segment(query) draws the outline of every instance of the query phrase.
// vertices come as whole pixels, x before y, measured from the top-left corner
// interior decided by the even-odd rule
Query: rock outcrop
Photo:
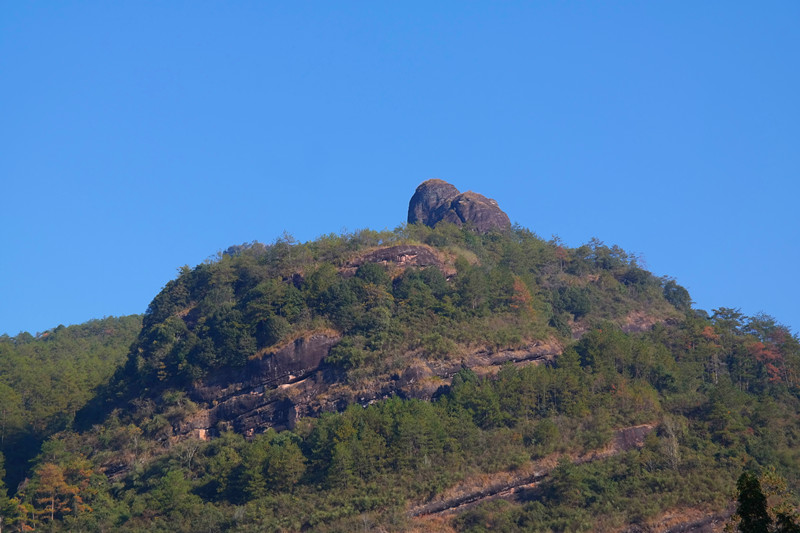
[[[456,187],[449,183],[438,179],[430,179],[419,185],[411,199],[409,204],[408,223],[420,223],[433,227],[438,221],[442,220],[443,212],[448,210],[452,200],[456,198],[460,193]]]
[[[408,223],[420,223],[433,227],[441,221],[449,222],[459,226],[468,225],[480,233],[485,233],[495,230],[506,230],[511,227],[509,217],[499,207],[496,201],[471,191],[460,193],[456,187],[449,183],[438,179],[430,179],[419,185],[409,203]]]
[[[388,269],[390,273],[399,272],[408,267],[414,267],[423,268],[432,266],[440,269],[445,276],[451,276],[455,274],[455,269],[446,262],[446,258],[440,257],[443,255],[430,246],[424,245],[398,245],[394,246],[377,248],[358,255],[346,263],[340,270],[346,276],[353,276],[359,267],[367,263],[374,263],[382,265]]]
[[[538,364],[552,360],[564,347],[554,339],[536,342],[527,347],[490,353],[484,349],[462,354],[458,359],[437,361],[414,360],[406,369],[390,375],[378,376],[370,382],[355,388],[341,382],[341,374],[324,361],[333,346],[342,338],[333,331],[319,331],[293,341],[273,352],[251,359],[244,367],[224,369],[195,384],[189,392],[191,399],[200,407],[195,413],[175,424],[173,428],[176,435],[190,435],[205,438],[228,428],[249,437],[270,428],[279,430],[291,428],[299,418],[318,416],[323,413],[344,410],[348,405],[357,403],[363,406],[393,396],[426,400],[431,400],[443,386],[448,386],[453,376],[464,367],[472,368],[480,375],[496,372],[503,364]]]
[[[278,350],[250,360],[244,367],[224,369],[196,384],[190,392],[190,398],[207,407],[185,422],[176,431],[185,434],[197,429],[202,434],[212,433],[221,421],[241,434],[249,435],[269,427],[283,429],[291,426],[297,415],[296,404],[307,402],[308,398],[297,400],[302,395],[313,397],[327,386],[320,371],[320,366],[330,350],[341,338],[338,334],[319,332],[297,339]]]
[[[225,368],[210,376],[195,386],[192,395],[198,400],[209,402],[213,400],[218,402],[243,391],[247,391],[268,389],[299,380],[317,368],[328,354],[330,350],[341,338],[338,334],[324,332],[312,334],[295,340],[272,353],[251,359],[246,365],[240,368]]]

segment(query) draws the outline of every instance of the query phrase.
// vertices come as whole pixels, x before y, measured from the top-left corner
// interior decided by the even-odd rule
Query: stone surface
[[[425,245],[398,245],[394,246],[377,248],[355,256],[338,270],[346,277],[354,276],[359,267],[367,263],[376,263],[384,266],[392,277],[409,267],[423,268],[428,267],[438,267],[447,278],[455,275],[456,271],[452,264],[432,247]]]
[[[355,258],[348,263],[347,267],[356,268],[367,263],[376,263],[388,266],[394,266],[402,268],[412,266],[419,267],[436,266],[442,268],[443,262],[432,248],[422,245],[396,245],[398,246],[385,247],[374,250]]]
[[[481,234],[496,230],[503,231],[509,229],[511,224],[508,216],[499,207],[496,201],[471,191],[461,193],[452,185],[442,180],[433,179],[424,182],[418,186],[409,203],[408,223],[420,223],[433,227],[440,222],[449,222],[459,226],[468,225]]]
[[[457,188],[451,184],[442,180],[436,179],[432,179],[424,182],[418,186],[409,203],[408,223],[421,223],[432,227],[441,220],[441,214],[439,212],[443,206],[449,207],[450,202],[460,194]]]
[[[318,416],[322,413],[342,411],[349,405],[357,403],[363,406],[393,396],[425,400],[431,400],[448,386],[453,375],[463,368],[473,368],[480,375],[495,373],[504,363],[533,364],[551,360],[564,349],[554,338],[547,342],[537,342],[525,348],[490,353],[482,348],[470,353],[461,354],[458,360],[436,361],[415,361],[394,375],[377,378],[367,385],[354,388],[342,383],[342,375],[323,360],[340,338],[337,334],[320,332],[296,340],[276,351],[250,361],[242,368],[222,370],[198,383],[190,391],[190,397],[200,408],[192,415],[174,424],[173,431],[176,436],[212,437],[225,430],[233,430],[249,437],[271,428],[278,430],[292,428],[299,418]]]
[[[273,353],[252,359],[243,367],[222,369],[194,387],[192,394],[193,399],[206,402],[213,401],[220,401],[244,391],[263,390],[299,380],[319,367],[323,359],[328,355],[330,348],[340,340],[340,336],[319,333],[297,339]]]
[[[471,224],[479,233],[486,233],[493,230],[505,230],[511,227],[510,221],[508,216],[499,207],[496,201],[474,192],[469,191],[458,196],[452,201],[450,211],[454,213],[463,224]]]
[[[270,427],[281,429],[291,427],[296,417],[296,403],[306,403],[327,387],[320,368],[331,347],[340,340],[340,336],[324,333],[318,333],[295,340],[277,351],[250,360],[244,367],[224,369],[196,384],[190,392],[190,398],[206,407],[173,429],[179,434],[212,434],[222,429],[232,429],[245,435],[251,435]]]

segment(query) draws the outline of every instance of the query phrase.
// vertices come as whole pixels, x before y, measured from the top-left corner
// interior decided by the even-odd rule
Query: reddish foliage
[[[559,245],[556,249],[555,252],[556,257],[563,262],[564,261],[566,260],[568,256],[567,252],[563,247]]]
[[[766,345],[761,342],[756,342],[750,346],[750,352],[759,362],[782,360],[782,356],[775,346],[771,344]]]
[[[764,364],[768,374],[770,382],[776,382],[783,381],[785,377],[785,366],[783,356],[776,346],[771,343],[765,344],[761,342],[755,342],[749,346],[749,350],[756,360]]]
[[[778,368],[770,363],[767,363],[765,366],[769,375],[770,375],[769,380],[771,382],[780,382],[782,377],[783,372]]]
[[[511,308],[517,310],[521,310],[527,312],[532,312],[532,297],[525,283],[519,278],[515,276],[513,286],[513,293],[512,297]]]
[[[719,340],[720,336],[720,335],[716,334],[714,331],[713,327],[709,325],[704,328],[702,332],[703,337],[707,339],[708,340],[715,340],[713,341]]]

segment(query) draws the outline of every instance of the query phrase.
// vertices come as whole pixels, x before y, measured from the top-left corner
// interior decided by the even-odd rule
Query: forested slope
[[[689,294],[672,279],[655,277],[622,249],[595,241],[573,249],[520,228],[480,233],[445,223],[434,228],[409,224],[392,231],[329,235],[304,244],[285,237],[269,245],[255,243],[234,247],[195,268],[186,267],[155,297],[144,317],[141,332],[112,378],[77,416],[79,424],[50,438],[28,470],[28,479],[5,505],[4,524],[13,528],[140,531],[300,531],[406,530],[479,531],[620,531],[628,527],[653,528],[670,512],[714,513],[729,508],[738,475],[745,469],[764,471],[793,488],[799,482],[800,346],[796,336],[767,316],[745,317],[734,309],[692,310]],[[441,517],[423,517],[412,510],[531,470],[542,461],[553,463],[547,477],[533,489]],[[638,444],[604,454],[622,427],[652,427]],[[68,421],[74,412],[67,405],[59,411]],[[286,354],[303,354],[300,364]],[[589,454],[602,459],[581,462]]]
[[[29,333],[21,333],[14,337],[4,335],[0,337],[0,451],[6,456],[9,479],[14,485],[23,478],[28,460],[34,456],[43,439],[56,432],[70,426],[75,414],[93,398],[97,387],[108,380],[124,361],[131,345],[141,330],[142,316],[135,315],[117,318],[111,317],[67,327],[61,326],[34,336]]]

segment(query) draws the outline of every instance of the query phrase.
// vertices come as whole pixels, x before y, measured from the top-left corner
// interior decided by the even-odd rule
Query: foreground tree
[[[740,519],[738,529],[743,533],[768,533],[772,522],[767,510],[767,500],[761,489],[760,483],[757,477],[751,472],[744,472],[737,481],[738,499],[737,513]]]

